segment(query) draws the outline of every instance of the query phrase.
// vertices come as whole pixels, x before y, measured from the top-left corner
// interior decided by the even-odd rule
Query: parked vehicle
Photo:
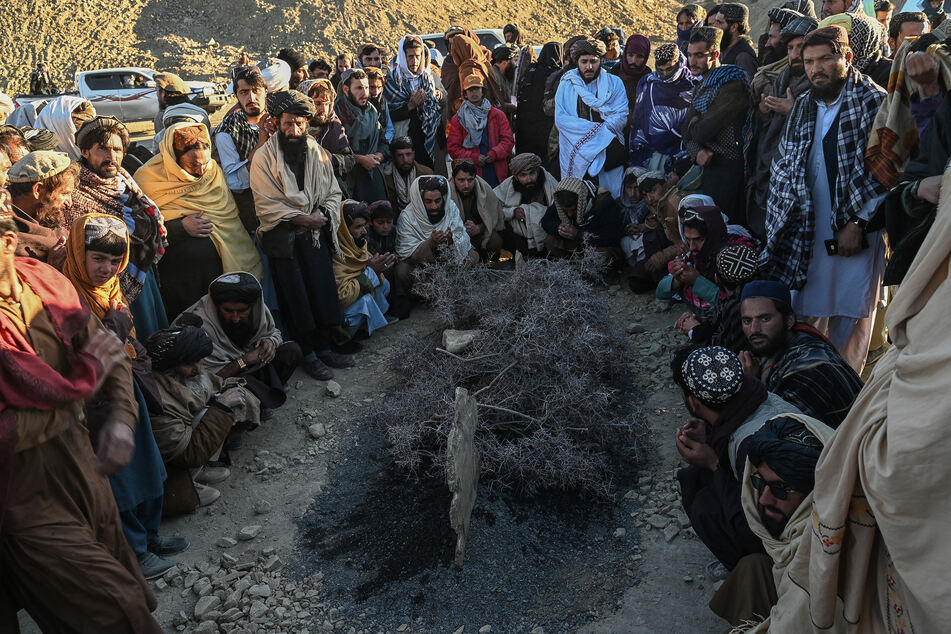
[[[159,111],[154,78],[155,70],[137,67],[125,67],[76,72],[75,77],[76,91],[62,94],[77,95],[90,101],[98,114],[114,116],[125,122],[152,120]],[[191,90],[191,102],[212,114],[230,101],[222,86],[211,82],[197,81],[185,81]],[[15,99],[16,105],[52,99],[59,95],[18,95]]]

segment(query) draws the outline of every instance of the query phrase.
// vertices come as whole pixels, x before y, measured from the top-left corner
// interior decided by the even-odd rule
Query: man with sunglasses
[[[731,624],[757,631],[790,632],[812,631],[808,608],[808,595],[785,574],[800,545],[800,536],[810,528],[816,464],[824,446],[832,438],[833,430],[816,419],[800,415],[786,414],[769,419],[747,442],[747,458],[742,486],[742,506],[750,528],[762,541],[766,554],[750,554],[741,559],[709,603],[712,610]],[[830,631],[839,632],[844,624],[840,622]]]

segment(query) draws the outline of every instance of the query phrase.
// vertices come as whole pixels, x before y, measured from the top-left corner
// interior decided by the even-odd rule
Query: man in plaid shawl
[[[880,232],[867,229],[886,190],[865,167],[864,154],[872,124],[886,93],[851,65],[852,54],[845,31],[835,25],[811,31],[802,42],[802,57],[812,87],[797,98],[774,160],[767,209],[767,244],[760,261],[767,277],[784,283],[793,290],[793,309],[829,338],[840,353],[857,372],[861,371],[867,352],[884,263],[884,247]]]

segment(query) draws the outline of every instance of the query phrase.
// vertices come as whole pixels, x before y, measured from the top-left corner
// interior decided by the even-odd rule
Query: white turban
[[[258,64],[267,85],[268,92],[274,92],[288,89],[292,70],[289,65],[285,61],[275,58],[270,58]]]
[[[13,100],[7,95],[0,90],[0,123],[4,122],[11,113],[15,110],[15,106]]]

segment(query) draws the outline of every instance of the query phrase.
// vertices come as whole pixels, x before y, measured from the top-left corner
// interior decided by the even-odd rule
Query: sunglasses
[[[753,473],[750,477],[751,482],[759,497],[768,485],[773,496],[779,500],[786,500],[791,492],[797,491],[783,482],[771,482],[766,480],[758,473]]]
[[[697,211],[693,209],[687,208],[680,211],[679,214],[680,218],[684,221],[702,220],[702,215]]]

